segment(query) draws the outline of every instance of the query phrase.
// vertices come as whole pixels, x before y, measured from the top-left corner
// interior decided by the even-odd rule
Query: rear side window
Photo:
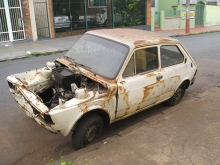
[[[183,62],[184,58],[183,54],[181,52],[177,46],[175,45],[164,45],[166,46],[161,46],[160,50],[161,58],[161,66],[162,68],[178,64]]]

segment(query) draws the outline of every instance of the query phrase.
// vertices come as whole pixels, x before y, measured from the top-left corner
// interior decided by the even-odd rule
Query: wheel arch
[[[72,130],[76,129],[75,128],[81,120],[83,120],[84,117],[90,115],[95,114],[101,116],[102,120],[103,118],[104,126],[106,126],[110,124],[110,116],[105,110],[97,108],[98,109],[91,110],[86,113],[83,114],[78,120],[73,127]]]
[[[185,84],[185,88],[188,89],[190,84],[190,80],[189,79],[185,79],[180,85]]]

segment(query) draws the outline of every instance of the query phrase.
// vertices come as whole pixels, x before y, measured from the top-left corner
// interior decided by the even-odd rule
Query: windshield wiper
[[[82,64],[77,63],[77,65],[81,65],[80,66],[85,68],[94,74],[94,76],[98,75],[91,70],[93,69],[89,67]]]
[[[71,58],[67,56],[63,56],[69,61],[72,62],[73,65],[77,67],[77,66],[81,66],[81,67],[85,68],[90,71],[94,74],[95,77],[96,75],[97,74],[92,71],[92,68],[89,67],[84,65],[85,64],[80,64],[75,62],[74,59]]]
[[[76,63],[73,61],[75,60],[67,56],[64,56],[68,61],[72,62],[73,65],[76,66]]]
[[[86,66],[83,64],[76,63],[78,64],[76,65],[79,65],[90,70],[91,70],[91,68],[87,66]]]

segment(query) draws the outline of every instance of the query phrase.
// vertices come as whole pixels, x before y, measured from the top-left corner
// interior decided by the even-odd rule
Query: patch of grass
[[[5,62],[10,61],[10,60],[11,59],[7,58],[4,60]]]
[[[220,30],[212,30],[214,31],[209,31],[196,33],[191,33],[187,34],[187,36],[194,35],[204,34],[209,33],[213,33],[220,32]]]
[[[43,53],[38,52],[34,52],[30,54],[35,57],[35,56],[39,56]]]
[[[30,58],[33,57],[32,54],[26,54],[25,56],[26,58]]]
[[[61,155],[59,162],[60,165],[92,165],[93,164],[92,161],[86,158],[76,162],[72,161],[67,161],[69,162],[64,161],[64,157],[62,156]],[[51,160],[50,158],[49,163],[51,163],[55,164],[56,163],[52,158]],[[96,158],[95,159],[96,161]]]
[[[29,58],[34,57],[45,56],[52,55],[60,53],[64,53],[64,52],[68,51],[68,49],[66,50],[61,51],[47,52],[43,53],[37,52],[33,52],[30,54],[28,54],[24,57]]]

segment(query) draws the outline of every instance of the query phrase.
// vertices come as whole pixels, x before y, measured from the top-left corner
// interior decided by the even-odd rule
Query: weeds
[[[62,51],[60,51],[48,52],[43,53],[37,52],[33,52],[30,54],[28,54],[24,57],[28,58],[35,57],[43,56],[52,55],[60,53],[66,52],[66,50]]]
[[[212,31],[209,31],[196,33],[190,33],[186,35],[188,36],[193,35],[197,35],[202,34],[211,33],[220,32],[220,30],[216,30]]]
[[[11,60],[8,58],[7,58],[3,61],[7,61],[6,62]]]
[[[76,162],[72,161],[67,161],[69,162],[64,161],[64,157],[62,155],[59,160],[59,164],[62,165],[92,165],[92,164],[91,160],[87,159],[84,159]],[[56,162],[52,159],[50,159],[49,162],[55,164]],[[96,158],[95,159],[96,161]]]

